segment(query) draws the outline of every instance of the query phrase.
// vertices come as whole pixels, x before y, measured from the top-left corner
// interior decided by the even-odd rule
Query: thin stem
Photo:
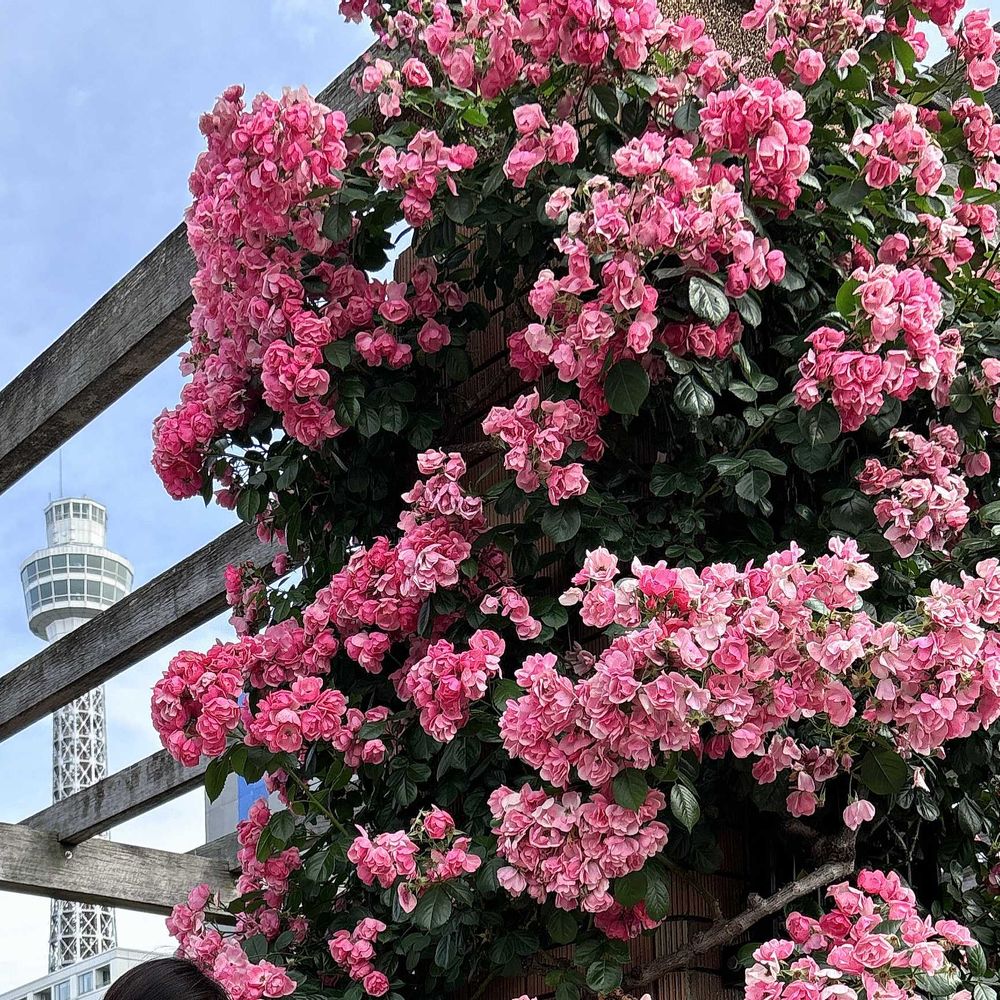
[[[344,836],[349,838],[350,834],[337,818],[316,796],[301,777],[293,771],[286,772],[305,795],[311,804],[323,815],[330,821],[331,824]]]

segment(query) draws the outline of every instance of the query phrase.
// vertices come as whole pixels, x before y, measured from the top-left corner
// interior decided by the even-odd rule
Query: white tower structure
[[[106,548],[107,511],[103,505],[87,498],[64,498],[51,502],[45,510],[47,546],[33,553],[20,567],[30,630],[37,636],[48,641],[59,639],[128,594],[133,583],[133,568],[127,560]],[[105,696],[101,686],[53,714],[52,800],[59,801],[107,776]],[[52,900],[51,907],[49,953],[50,973],[117,947],[114,910],[94,905]]]

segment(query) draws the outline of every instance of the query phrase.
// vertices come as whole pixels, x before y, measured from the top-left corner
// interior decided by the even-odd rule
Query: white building
[[[128,970],[154,957],[142,951],[120,948],[115,948],[100,954],[76,963],[71,967],[61,969],[17,988],[0,994],[0,1000],[101,1000],[110,985]]]
[[[130,593],[134,570],[129,562],[106,547],[107,509],[95,500],[63,497],[50,503],[45,510],[46,544],[22,563],[21,576],[29,627],[37,637],[54,642]],[[61,801],[107,776],[107,743],[104,688],[100,686],[53,713],[52,768],[52,801]],[[52,900],[51,909],[48,969],[55,971],[112,951],[117,945],[114,910],[90,904]]]

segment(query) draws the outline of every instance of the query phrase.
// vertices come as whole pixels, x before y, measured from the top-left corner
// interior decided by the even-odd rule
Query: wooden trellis
[[[0,392],[0,493],[8,488],[179,349],[188,337],[194,263],[183,224],[172,232]],[[205,767],[183,768],[162,750],[16,824],[0,823],[0,889],[162,913],[168,912],[195,884],[206,881],[226,897],[232,895],[233,838],[183,854],[114,843],[96,836],[201,784]],[[224,573],[226,565],[249,560],[268,566],[277,548],[259,541],[251,525],[240,525],[229,530],[91,620],[0,677],[0,742],[10,737],[214,617],[226,607]],[[356,95],[348,83],[364,62],[362,55],[317,96],[320,101],[356,116],[369,100]]]

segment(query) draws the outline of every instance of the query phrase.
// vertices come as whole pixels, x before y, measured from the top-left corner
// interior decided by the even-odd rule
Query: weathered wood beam
[[[240,866],[237,857],[239,846],[236,833],[230,833],[193,849],[188,853],[204,858],[215,860],[225,865],[229,870],[238,871]]]
[[[184,226],[178,227],[0,392],[0,492],[6,489],[73,435],[185,343],[191,306],[190,280],[194,273],[194,260],[187,244]]]
[[[224,576],[225,565],[250,559],[265,568],[279,548],[275,543],[260,543],[252,526],[241,523],[0,678],[0,742],[102,683],[215,616],[226,607]]]
[[[179,796],[192,788],[201,786],[207,761],[193,768],[184,767],[163,750],[151,755],[44,809],[23,821],[26,826],[53,834],[65,846],[76,845]]]
[[[0,824],[0,889],[155,913],[168,913],[175,904],[186,899],[190,888],[205,882],[227,902],[233,898],[235,889],[227,864],[200,856],[120,844],[97,838],[67,850],[53,834],[31,829],[23,824]]]
[[[185,226],[178,226],[38,357],[0,391],[0,493],[7,489],[184,344],[188,334],[188,319],[193,303],[189,284],[195,272],[195,261],[187,243]],[[369,104],[370,96],[358,97],[348,83],[363,63],[362,55],[318,95],[319,100],[354,117]]]

